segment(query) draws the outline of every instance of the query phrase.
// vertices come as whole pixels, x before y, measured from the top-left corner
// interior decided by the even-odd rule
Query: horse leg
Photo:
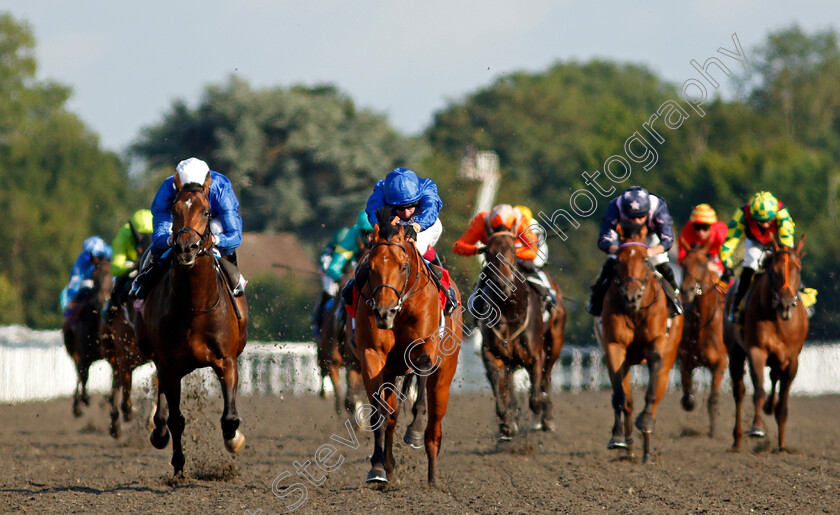
[[[552,379],[551,375],[556,358],[555,356],[547,355],[545,361],[540,387],[543,402],[542,421],[541,419],[542,430],[546,432],[550,432],[554,431],[555,427],[553,420],[553,404],[550,396]]]
[[[628,372],[626,361],[626,350],[623,346],[616,344],[608,344],[605,355],[612,389],[612,407],[614,411],[614,424],[612,430],[612,435],[607,446],[608,449],[625,449],[629,446],[626,441],[626,435],[632,431],[628,428],[625,429],[624,417],[626,406],[626,397],[623,383]]]
[[[155,448],[160,449],[165,448],[170,439],[170,432],[166,424],[167,414],[168,408],[165,397],[162,384],[160,378],[160,373],[157,373],[157,403],[153,417],[154,427],[150,434],[150,441]]]
[[[712,381],[711,388],[708,400],[707,407],[710,422],[709,433],[709,437],[714,437],[718,413],[719,395],[721,384],[725,373],[726,365],[725,359],[720,358],[712,370]]]
[[[773,413],[776,401],[776,388],[779,377],[778,371],[771,367],[770,376],[771,382],[771,386],[769,394],[763,406],[764,413],[768,415]]]
[[[419,449],[423,447],[424,441],[423,433],[421,429],[426,424],[427,412],[427,385],[428,377],[424,376],[416,375],[417,381],[417,397],[412,407],[413,419],[406,432],[403,439],[404,443],[414,449]],[[406,396],[411,375],[408,376],[404,384],[403,393]]]
[[[133,418],[133,407],[131,398],[132,382],[132,375],[133,371],[127,361],[123,366],[120,376],[121,380],[122,398],[122,408],[123,418],[126,422],[130,422]]]
[[[789,365],[787,370],[780,373],[779,394],[778,402],[775,407],[775,416],[778,427],[778,440],[779,450],[785,450],[785,427],[788,414],[788,410],[789,394],[792,383],[798,371],[798,356]]]
[[[238,429],[241,421],[236,410],[236,394],[238,383],[238,364],[236,358],[230,356],[223,359],[220,365],[213,367],[221,384],[222,393],[224,404],[223,413],[221,419],[221,427],[226,449],[231,453],[237,453],[243,448],[245,441],[245,437]]]
[[[371,425],[374,429],[374,451],[371,457],[371,468],[366,479],[367,483],[384,483],[388,481],[388,473],[393,471],[395,464],[392,448],[393,442],[393,433],[396,422],[396,415],[397,409],[396,396],[397,390],[393,383],[394,376],[385,376],[380,373],[379,377],[371,378],[366,382],[366,387],[370,393],[370,401],[373,408],[371,415]]]
[[[729,368],[732,385],[733,396],[735,403],[735,424],[733,430],[733,443],[732,448],[738,451],[741,447],[741,442],[743,433],[741,417],[741,411],[743,400],[745,394],[744,375],[744,367],[746,356],[742,348],[736,342],[729,350]]]
[[[681,382],[683,394],[681,398],[681,406],[686,411],[692,411],[694,408],[697,400],[693,394],[693,385],[692,376],[693,368],[689,362],[689,357],[685,357],[680,360],[680,368]]]
[[[757,347],[752,347],[749,354],[750,372],[754,387],[754,393],[753,397],[755,412],[752,426],[747,433],[750,436],[756,438],[763,438],[766,434],[763,420],[761,414],[761,409],[765,399],[766,395],[763,384],[764,382],[764,369],[767,359],[767,352]]]
[[[654,429],[658,405],[664,397],[667,390],[668,380],[670,371],[676,359],[677,348],[668,351],[665,346],[669,344],[669,337],[663,336],[654,344],[654,348],[647,358],[648,364],[650,381],[645,396],[645,408],[636,420],[636,427],[643,433],[644,441],[644,448],[643,463],[649,463],[652,459],[652,436]]]
[[[529,407],[535,417],[533,429],[538,430],[542,429],[542,418],[545,401],[542,389],[544,363],[543,359],[537,359],[532,365],[529,371],[530,383],[530,388]]]
[[[342,401],[341,396],[340,376],[341,368],[336,362],[332,362],[329,367],[329,377],[334,389],[335,405],[336,414],[341,414]],[[324,382],[322,382],[322,392],[323,390],[323,386]],[[344,395],[348,395],[346,391]]]
[[[447,411],[451,384],[455,373],[457,362],[457,352],[454,356],[450,356],[448,361],[429,378],[426,387],[428,394],[429,413],[425,436],[425,444],[428,461],[428,481],[431,486],[436,483],[436,465],[441,446],[442,439],[441,422]]]
[[[185,462],[185,458],[182,446],[182,436],[185,426],[185,420],[180,410],[180,401],[181,389],[180,378],[166,377],[160,377],[165,384],[164,392],[169,408],[169,415],[167,419],[167,424],[172,437],[173,452],[171,463],[173,467],[175,476],[183,475],[183,469]]]
[[[119,368],[115,360],[110,362],[112,369],[112,379],[111,392],[109,400],[111,406],[110,413],[110,435],[115,439],[120,436],[119,408],[120,386],[120,375]]]
[[[359,392],[364,390],[359,369],[358,371],[354,366],[348,366],[346,370],[346,386],[347,392],[344,398],[345,408],[352,420],[356,421],[356,417],[354,415],[363,404],[360,398]]]
[[[515,435],[517,430],[515,422],[512,418],[509,407],[510,401],[510,383],[509,378],[510,374],[505,365],[502,361],[494,357],[490,352],[485,350],[482,355],[485,366],[486,374],[493,390],[496,403],[496,412],[499,423],[499,440],[505,441],[509,440]]]

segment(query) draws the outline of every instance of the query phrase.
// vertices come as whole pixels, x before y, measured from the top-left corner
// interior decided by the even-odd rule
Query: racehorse
[[[632,428],[630,420],[633,412],[633,403],[629,370],[630,366],[647,362],[649,381],[645,394],[645,407],[635,420],[635,426],[642,432],[644,443],[643,463],[652,462],[651,441],[655,423],[657,407],[666,392],[669,373],[675,361],[683,326],[683,315],[672,317],[670,330],[668,326],[668,300],[658,277],[647,256],[647,225],[626,224],[617,226],[620,244],[616,257],[618,261],[616,276],[610,285],[604,300],[601,321],[596,318],[595,331],[603,348],[612,388],[612,404],[615,418],[608,449],[630,449],[632,442]]]
[[[547,323],[543,322],[541,300],[534,288],[529,287],[525,276],[516,269],[515,240],[517,235],[510,231],[496,231],[489,236],[485,252],[486,260],[482,273],[484,283],[480,293],[489,304],[488,319],[479,320],[482,337],[482,356],[487,376],[495,397],[500,440],[509,440],[517,433],[517,425],[510,407],[513,373],[520,368],[527,369],[530,380],[529,407],[538,421],[534,427],[550,432],[554,427],[551,397],[551,372],[562,348],[566,314],[562,303],[554,308]],[[555,291],[560,292],[559,286],[552,281]]]
[[[132,322],[134,318],[134,308],[132,302],[122,302],[109,324],[104,321],[101,325],[101,337],[100,342],[103,357],[108,361],[112,369],[112,382],[110,398],[111,408],[110,416],[111,422],[109,431],[112,437],[118,438],[121,432],[119,418],[121,406],[124,421],[129,422],[133,417],[133,411],[131,398],[132,380],[133,371],[138,367],[150,361],[152,357],[143,355],[137,343]],[[151,242],[151,235],[143,235],[138,242],[137,255],[142,256]],[[117,281],[113,288],[125,287],[131,283],[131,277],[135,276],[138,268],[136,263],[132,271],[125,277],[125,281]]]
[[[414,422],[409,427],[403,440],[410,445],[420,437],[414,428],[425,413],[424,405],[428,400],[428,419],[423,439],[428,460],[428,483],[434,484],[437,459],[441,443],[441,422],[447,410],[451,383],[455,373],[463,328],[460,308],[444,319],[438,289],[413,242],[406,238],[403,227],[392,225],[388,208],[377,212],[379,223],[374,227],[371,248],[356,270],[357,282],[361,273],[368,278],[360,283],[360,301],[356,309],[355,350],[361,364],[362,376],[370,404],[370,426],[374,432],[374,450],[366,482],[387,483],[389,474],[394,470],[393,437],[398,411],[397,396],[404,398],[394,383],[396,378],[413,372],[418,380]]]
[[[681,297],[685,312],[685,325],[678,353],[683,393],[681,404],[686,411],[692,411],[696,401],[693,393],[692,370],[701,366],[709,369],[712,374],[712,382],[707,407],[710,422],[709,437],[714,436],[718,409],[720,386],[727,367],[727,351],[723,339],[724,295],[717,276],[711,269],[708,251],[709,242],[702,246],[688,249],[681,265],[682,271]]]
[[[317,353],[321,379],[321,387],[320,394],[322,398],[326,397],[325,386],[327,376],[331,380],[335,393],[335,408],[337,413],[341,413],[343,404],[344,408],[352,418],[362,403],[360,395],[364,388],[361,376],[360,364],[352,350],[348,333],[346,329],[344,304],[340,296],[335,296],[332,301],[332,305],[325,310],[321,331],[317,340]],[[346,382],[343,403],[341,394],[340,377],[342,367],[345,368]],[[339,282],[340,289],[344,287],[349,277],[343,276]]]
[[[95,265],[91,279],[92,285],[80,291],[74,302],[76,306],[73,314],[65,320],[62,330],[65,347],[75,364],[77,373],[77,382],[73,402],[73,412],[76,417],[82,416],[81,404],[89,405],[90,400],[87,391],[87,385],[89,370],[92,363],[103,358],[100,348],[100,315],[111,290],[112,280],[110,272],[110,259],[102,257],[93,257],[92,261]]]
[[[762,404],[766,414],[774,413],[778,428],[778,450],[785,450],[785,424],[787,419],[790,388],[798,369],[798,358],[804,344],[809,325],[806,310],[798,296],[801,279],[801,259],[805,240],[804,235],[793,249],[784,247],[774,240],[764,262],[765,272],[754,279],[754,284],[744,301],[745,313],[742,335],[736,325],[727,323],[726,341],[730,357],[730,371],[736,408],[733,449],[740,449],[743,432],[741,422],[741,408],[745,392],[744,379],[744,362],[749,359],[749,370],[753,381],[755,414],[752,426],[747,435],[754,437],[764,437],[766,433],[760,411]],[[770,394],[767,398],[764,388],[764,366],[769,366],[771,382]],[[779,386],[777,401],[776,396],[777,382]]]
[[[243,352],[247,336],[247,304],[244,296],[233,297],[229,281],[213,253],[213,238],[210,228],[211,211],[208,196],[211,180],[209,173],[203,185],[183,184],[176,173],[175,178],[176,195],[172,208],[172,258],[160,281],[149,290],[143,312],[138,312],[133,318],[140,351],[153,358],[158,374],[158,399],[150,441],[158,449],[165,448],[172,434],[173,446],[172,463],[175,475],[182,474],[185,461],[181,440],[185,422],[180,410],[181,378],[197,368],[212,367],[220,381],[224,405],[221,426],[226,448],[230,453],[237,453],[244,445],[244,437],[238,429],[240,423],[235,404],[238,381],[237,357]]]

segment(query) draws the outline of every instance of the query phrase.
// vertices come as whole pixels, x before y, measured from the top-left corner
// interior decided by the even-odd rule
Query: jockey
[[[239,203],[229,179],[220,173],[211,170],[204,161],[192,157],[180,162],[176,168],[176,173],[183,185],[192,184],[203,185],[209,174],[211,181],[208,196],[211,208],[211,217],[210,228],[214,244],[214,252],[225,258],[218,261],[234,287],[234,296],[242,296],[246,282],[236,266],[236,250],[242,242],[242,220],[238,212]],[[141,259],[143,270],[135,280],[130,294],[138,299],[143,299],[164,270],[163,264],[170,253],[172,243],[172,217],[171,208],[176,198],[176,189],[173,175],[165,179],[155,196],[151,208],[153,219],[152,243],[150,253],[157,266],[150,266],[149,259]]]
[[[665,202],[661,197],[651,194],[642,187],[632,186],[610,202],[601,223],[598,247],[609,255],[594,285],[587,310],[593,316],[600,316],[604,298],[617,269],[616,255],[620,245],[616,228],[619,223],[628,221],[637,224],[646,224],[648,228],[647,247],[648,259],[663,278],[667,280],[673,292],[673,296],[666,291],[669,301],[669,316],[682,313],[682,307],[679,298],[679,291],[669,262],[667,253],[673,243],[673,223]]]
[[[727,316],[732,323],[742,323],[743,312],[741,305],[756,271],[761,268],[766,250],[771,241],[776,237],[782,246],[792,248],[794,244],[795,225],[786,207],[770,192],[762,191],[753,195],[749,202],[737,208],[728,226],[727,238],[721,249],[720,255],[725,269],[723,278],[729,280],[734,274],[733,254],[739,243],[742,235],[746,235],[745,250],[741,273],[731,310]],[[816,291],[809,288],[804,290],[803,301],[811,301],[805,305],[811,315],[810,307],[815,300]]]
[[[404,168],[395,168],[384,179],[377,182],[365,208],[370,224],[374,225],[378,222],[376,212],[383,207],[389,207],[392,216],[398,217],[404,227],[406,239],[413,241],[418,251],[426,262],[439,261],[433,248],[440,237],[443,228],[438,216],[443,204],[434,181],[430,179],[419,179],[414,171]],[[445,288],[441,285],[442,267],[430,267],[433,278],[439,289],[445,293],[447,300],[444,311],[446,315],[451,315],[458,303],[453,287]],[[387,219],[384,223],[391,222]]]
[[[313,335],[318,338],[323,320],[324,312],[338,292],[339,282],[346,265],[357,261],[367,246],[373,229],[364,209],[357,214],[356,224],[349,228],[343,228],[336,231],[333,236],[333,241],[325,249],[321,256],[321,264],[323,292],[313,316]]]
[[[91,236],[83,242],[82,251],[77,258],[71,270],[71,274],[68,283],[62,290],[60,294],[60,304],[66,319],[71,317],[74,313],[80,293],[93,287],[92,275],[98,262],[102,259],[112,259],[112,249],[100,236]]]
[[[125,302],[132,280],[136,275],[137,261],[149,245],[153,228],[153,216],[151,211],[147,209],[142,209],[135,212],[127,223],[121,228],[112,242],[113,255],[111,270],[115,280],[110,297],[103,312],[103,316],[106,323],[110,324],[118,308]]]
[[[479,212],[472,220],[467,230],[453,245],[453,252],[463,256],[472,256],[485,251],[491,233],[498,230],[508,230],[516,234],[515,249],[517,265],[527,274],[529,283],[536,289],[544,303],[545,312],[549,313],[557,304],[556,293],[546,275],[541,269],[545,264],[548,252],[543,230],[532,217],[530,209],[524,206],[513,206],[506,204],[498,204],[489,211]],[[483,312],[484,308],[475,305],[482,302],[482,296],[475,296],[472,306],[475,312]],[[480,278],[475,290],[479,291],[482,287]],[[483,246],[476,245],[479,241]]]
[[[696,206],[691,212],[689,223],[685,225],[680,233],[678,240],[679,247],[678,262],[680,266],[688,251],[695,247],[704,245],[709,242],[708,252],[710,269],[719,277],[724,273],[724,267],[720,259],[720,248],[726,239],[727,225],[719,221],[713,208],[709,204],[703,203]]]

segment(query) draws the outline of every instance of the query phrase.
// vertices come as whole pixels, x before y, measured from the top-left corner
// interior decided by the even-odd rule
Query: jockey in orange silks
[[[533,218],[530,209],[525,206],[512,206],[508,204],[498,204],[489,211],[481,211],[474,217],[465,233],[454,243],[453,250],[457,255],[470,256],[483,252],[492,232],[501,231],[510,231],[516,234],[515,249],[518,267],[525,272],[528,282],[536,289],[544,303],[545,312],[549,313],[557,304],[556,293],[546,275],[541,269],[547,260],[548,252],[543,230]],[[476,305],[482,302],[483,296],[477,295],[471,305],[475,311],[482,312],[484,306]],[[479,291],[482,286],[480,277],[474,291]]]

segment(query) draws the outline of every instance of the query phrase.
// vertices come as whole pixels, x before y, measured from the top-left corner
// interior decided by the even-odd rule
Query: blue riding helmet
[[[357,216],[356,224],[359,230],[367,232],[373,231],[373,227],[370,222],[366,210],[362,209]]]
[[[421,197],[420,180],[414,171],[404,168],[396,168],[386,176],[384,186],[385,200],[388,205],[395,206],[401,206],[415,203],[419,201]]]
[[[100,236],[91,236],[84,241],[82,250],[90,256],[99,258],[104,257],[111,259],[112,257],[112,249]]]
[[[650,196],[647,190],[639,186],[633,186],[624,191],[619,202],[622,214],[629,218],[637,218],[642,217],[648,214],[650,210]]]

